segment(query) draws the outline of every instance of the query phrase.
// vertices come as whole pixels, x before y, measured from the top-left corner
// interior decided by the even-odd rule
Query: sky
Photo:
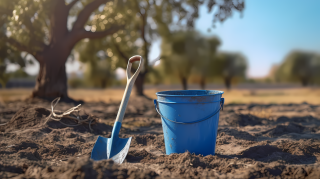
[[[238,13],[234,13],[233,16],[222,23],[216,23],[216,28],[212,29],[210,33],[206,30],[212,26],[212,14],[208,14],[205,7],[201,8],[200,13],[200,17],[196,24],[196,29],[207,35],[216,35],[221,39],[222,43],[219,49],[222,51],[239,52],[246,57],[249,64],[248,76],[257,78],[267,76],[273,64],[280,64],[289,52],[293,50],[301,50],[312,51],[320,53],[320,0],[245,0],[245,7],[242,16]]]
[[[239,13],[235,13],[223,23],[215,23],[216,27],[211,29],[211,32],[208,32],[208,28],[212,27],[212,23],[213,15],[208,13],[205,7],[200,8],[200,16],[195,25],[196,29],[207,36],[214,35],[219,37],[223,44],[219,48],[220,51],[239,52],[243,54],[247,59],[249,66],[247,75],[252,78],[258,78],[267,76],[273,64],[277,64],[281,63],[287,54],[294,50],[301,50],[314,51],[320,53],[320,0],[245,0],[245,8],[241,16]],[[150,57],[151,61],[160,55],[160,39],[151,46]],[[66,66],[67,73],[79,71],[80,65],[78,62],[68,62]],[[25,68],[27,72],[34,75],[38,72],[39,64]],[[117,74],[122,74],[121,69]]]

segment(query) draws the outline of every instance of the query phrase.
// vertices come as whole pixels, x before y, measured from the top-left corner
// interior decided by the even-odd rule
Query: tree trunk
[[[187,78],[186,77],[182,77],[181,75],[180,79],[182,84],[183,90],[187,90]]]
[[[144,93],[144,82],[146,74],[147,73],[140,73],[137,77],[135,83],[134,82],[135,90],[135,94],[138,96],[145,96]]]
[[[224,79],[225,85],[225,87],[228,89],[226,90],[230,90],[231,84],[231,78],[228,77]]]
[[[105,88],[107,87],[107,80],[106,79],[102,79],[100,85],[100,87],[104,89]]]
[[[48,98],[53,98],[57,97],[68,98],[67,89],[67,80],[65,64],[63,63],[64,64],[55,65],[51,66],[46,63],[42,64],[40,64],[40,71],[37,78],[35,88],[33,92],[33,97]]]
[[[33,97],[38,97],[47,99],[51,100],[57,97],[63,97],[61,98],[67,100],[69,99],[67,91],[67,80],[66,69],[65,64],[69,55],[71,51],[72,47],[61,44],[45,49],[40,55],[35,57],[39,62],[40,64],[40,70],[37,78],[35,87],[33,91]]]
[[[308,78],[303,78],[302,77],[301,82],[304,87],[308,86],[309,82]]]
[[[203,89],[205,89],[205,84],[206,86],[205,82],[206,84],[205,77],[201,77],[200,81],[200,85],[201,89],[205,90]]]

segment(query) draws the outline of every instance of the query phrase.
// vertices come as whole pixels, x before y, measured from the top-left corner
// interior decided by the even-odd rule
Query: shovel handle
[[[120,124],[123,120],[125,112],[129,99],[134,83],[136,79],[144,65],[144,60],[141,56],[137,55],[136,55],[134,56],[133,56],[129,59],[126,71],[127,77],[127,83],[123,98],[122,99],[117,116],[115,122],[120,122]],[[140,61],[139,65],[135,73],[131,76],[131,71],[132,63],[136,61]]]

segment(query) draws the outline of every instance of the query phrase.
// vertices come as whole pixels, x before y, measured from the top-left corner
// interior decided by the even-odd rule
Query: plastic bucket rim
[[[170,90],[166,91],[161,91],[156,93],[157,96],[169,96],[184,97],[199,96],[209,96],[220,95],[224,94],[224,91],[214,90]],[[214,91],[218,93],[211,94],[197,95],[177,95],[163,94],[160,93],[164,92],[178,92],[181,91]]]

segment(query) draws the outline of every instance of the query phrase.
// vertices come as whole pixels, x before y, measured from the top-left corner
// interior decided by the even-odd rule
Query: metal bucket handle
[[[203,119],[198,120],[193,122],[179,122],[171,120],[163,116],[158,107],[158,102],[155,98],[154,101],[155,108],[159,115],[165,119],[171,122],[178,124],[192,124],[201,122],[206,120],[212,117],[217,114],[220,110],[223,110],[224,100],[224,98],[221,98],[220,101],[220,108],[215,112],[209,116]]]

